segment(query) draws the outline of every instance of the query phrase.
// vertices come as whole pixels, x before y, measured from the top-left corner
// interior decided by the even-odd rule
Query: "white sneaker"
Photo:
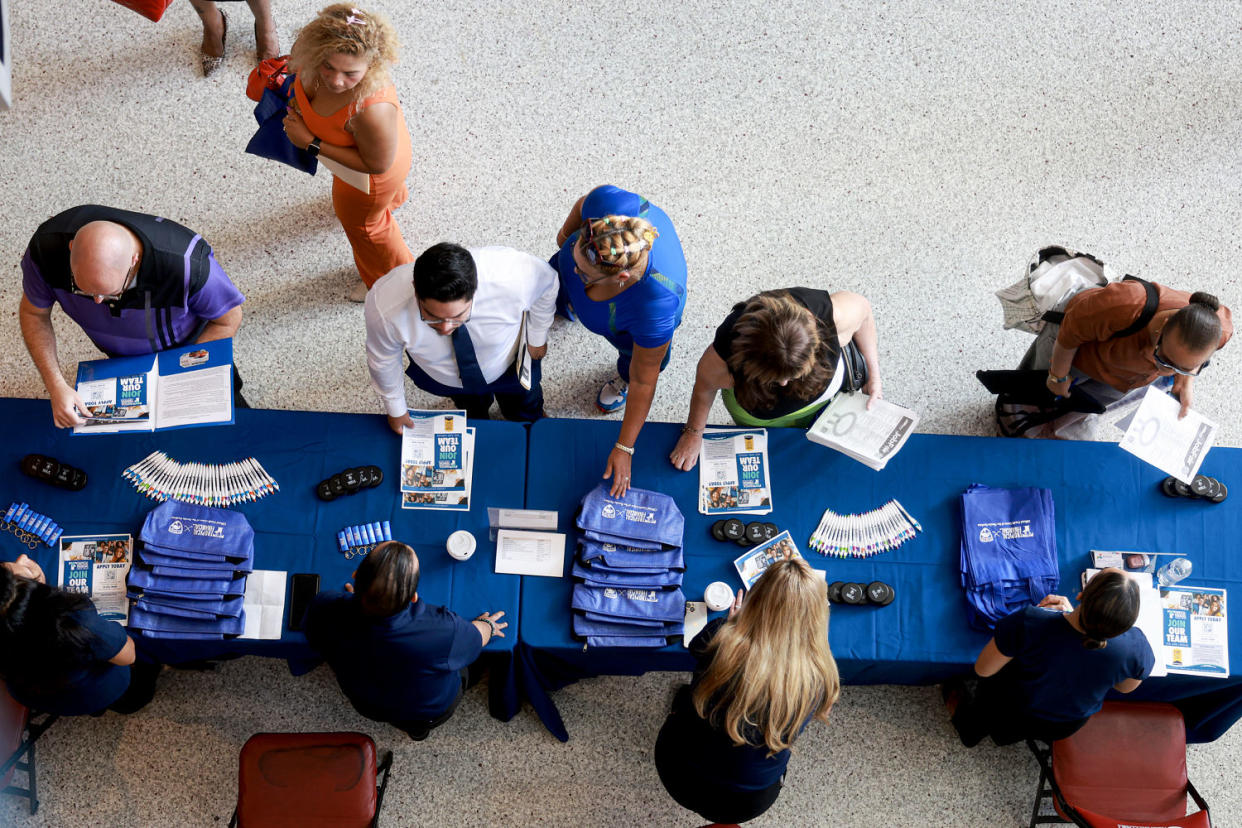
[[[603,413],[610,413],[625,407],[629,384],[618,375],[604,385],[597,396],[596,406]]]
[[[347,300],[354,303],[364,303],[369,290],[365,283],[360,280],[354,284],[346,294]]]

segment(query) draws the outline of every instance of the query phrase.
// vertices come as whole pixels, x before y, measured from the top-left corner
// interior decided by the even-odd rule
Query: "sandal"
[[[219,56],[208,55],[200,45],[202,73],[204,77],[208,77],[221,67],[225,59],[228,22],[227,17],[223,11],[217,7],[222,23],[221,44],[222,48]],[[204,28],[204,40],[207,32]]]

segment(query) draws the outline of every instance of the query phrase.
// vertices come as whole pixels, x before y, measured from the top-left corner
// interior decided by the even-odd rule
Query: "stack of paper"
[[[700,476],[699,495],[699,511],[703,514],[766,514],[772,512],[772,501],[768,470],[765,429],[737,430],[707,430],[703,435],[699,459]]]
[[[918,414],[911,410],[880,399],[868,410],[869,395],[858,393],[838,395],[823,411],[807,433],[807,439],[838,451],[876,470],[881,470],[906,442],[919,420]]]

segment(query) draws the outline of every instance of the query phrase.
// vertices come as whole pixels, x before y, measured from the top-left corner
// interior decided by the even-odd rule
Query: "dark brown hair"
[[[790,379],[784,390],[793,397],[810,400],[823,393],[834,375],[840,350],[835,325],[817,317],[785,291],[766,291],[734,307],[742,311],[733,328],[733,340],[728,366],[735,379],[734,396],[744,409],[756,411],[772,408],[781,389],[780,381]]]
[[[419,562],[413,549],[408,545],[395,541],[389,541],[376,545],[359,566],[355,578],[355,588],[360,600],[363,614],[374,617],[389,617],[403,610],[416,595],[420,576]]]
[[[1220,319],[1217,313],[1221,303],[1215,296],[1204,292],[1195,292],[1191,296],[1188,304],[1176,312],[1166,325],[1165,332],[1175,332],[1186,348],[1192,351],[1201,351],[1211,348],[1215,350],[1219,343],[1222,329]]]
[[[1097,574],[1088,582],[1082,593],[1078,616],[1078,620],[1084,631],[1083,645],[1089,649],[1100,649],[1106,646],[1107,640],[1122,634],[1131,628],[1137,620],[1140,609],[1140,592],[1137,584],[1119,571],[1105,571]]]

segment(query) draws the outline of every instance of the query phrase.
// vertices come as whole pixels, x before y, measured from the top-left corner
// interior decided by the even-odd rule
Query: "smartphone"
[[[303,621],[311,600],[319,592],[320,576],[316,573],[294,573],[292,577],[290,610],[288,620],[288,629],[292,631],[301,631],[303,627]]]

